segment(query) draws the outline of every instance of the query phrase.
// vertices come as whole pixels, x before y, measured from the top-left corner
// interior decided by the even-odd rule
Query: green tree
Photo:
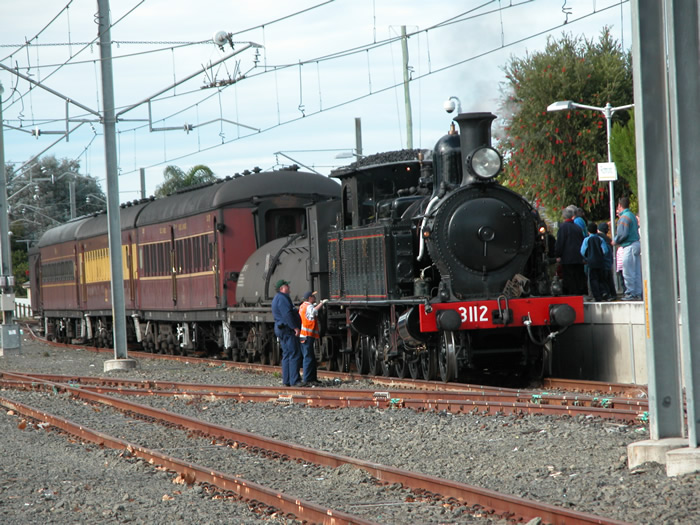
[[[608,28],[604,28],[597,41],[565,34],[558,40],[549,39],[544,51],[528,54],[523,58],[512,58],[504,69],[507,80],[502,108],[505,112],[504,136],[501,143],[505,156],[504,184],[519,192],[538,205],[543,206],[557,218],[559,209],[573,203],[587,210],[589,216],[605,216],[608,204],[607,185],[597,181],[597,162],[607,161],[606,121],[600,111],[578,109],[548,113],[545,108],[554,101],[571,100],[586,105],[602,107],[608,102],[615,106],[627,104],[633,100],[633,87],[631,57],[611,36]],[[626,111],[615,112],[615,119],[620,120],[628,118]],[[615,186],[619,194],[628,193],[629,189],[619,184]]]
[[[157,187],[155,193],[156,197],[164,197],[173,193],[179,190],[202,184],[214,182],[218,180],[210,168],[204,165],[196,165],[186,172],[174,165],[169,165],[164,170],[164,182]]]
[[[637,177],[636,154],[635,121],[632,109],[627,123],[616,122],[613,126],[611,133],[611,153],[617,169],[618,177],[623,179],[629,187],[632,194],[637,195]]]
[[[103,210],[106,198],[96,179],[88,175],[81,175],[79,171],[80,167],[77,161],[67,159],[57,160],[55,156],[46,156],[19,173],[12,167],[7,167],[8,203],[9,202],[11,230],[16,226],[23,225],[24,239],[35,241],[48,229],[68,221],[71,217],[70,184],[74,182],[76,216],[88,215]],[[96,196],[96,199],[88,199],[88,196]]]
[[[76,216],[86,215],[105,209],[99,199],[106,199],[95,177],[79,174],[80,167],[78,162],[66,159],[58,160],[53,156],[46,156],[21,171],[9,165],[6,166],[6,173],[13,271],[16,279],[16,295],[23,295],[22,285],[27,279],[29,247],[37,241],[45,231],[69,220],[71,215],[69,183],[74,182]],[[88,204],[86,198],[89,194],[98,197]]]

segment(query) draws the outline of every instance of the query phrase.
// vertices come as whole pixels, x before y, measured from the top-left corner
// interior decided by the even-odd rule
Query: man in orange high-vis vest
[[[314,348],[315,340],[320,338],[318,318],[317,320],[318,311],[328,300],[324,300],[317,304],[315,296],[317,292],[306,292],[303,297],[304,301],[299,308],[299,313],[301,320],[301,325],[300,340],[303,359],[303,382],[307,384],[317,382],[316,361]]]

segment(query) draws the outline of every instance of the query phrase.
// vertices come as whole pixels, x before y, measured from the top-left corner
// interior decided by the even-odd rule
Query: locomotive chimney
[[[478,148],[484,146],[491,147],[491,123],[497,116],[489,112],[476,112],[474,113],[464,113],[457,115],[454,119],[458,124],[460,129],[461,149],[463,176],[462,185],[472,182],[474,178],[465,167],[467,158]]]

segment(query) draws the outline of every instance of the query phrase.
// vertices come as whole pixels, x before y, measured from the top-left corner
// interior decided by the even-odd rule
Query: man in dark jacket
[[[562,272],[562,281],[563,293],[567,295],[585,295],[587,292],[587,282],[584,270],[584,262],[580,253],[580,249],[584,239],[583,233],[580,227],[574,223],[574,211],[570,208],[564,208],[562,214],[564,220],[559,227],[555,247],[555,253],[557,262],[561,264]]]
[[[301,365],[301,352],[298,338],[301,325],[300,318],[289,296],[289,282],[279,279],[275,286],[277,293],[273,299],[271,307],[275,323],[274,328],[275,335],[279,338],[282,351],[282,378],[284,386],[294,386],[301,385],[301,380],[299,372]]]

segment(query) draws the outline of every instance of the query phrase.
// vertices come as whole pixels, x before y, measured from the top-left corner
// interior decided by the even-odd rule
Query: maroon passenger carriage
[[[216,354],[225,349],[231,357],[268,358],[275,348],[270,330],[259,318],[261,298],[236,311],[235,321],[229,311],[237,306],[236,283],[246,260],[260,246],[275,239],[299,234],[306,229],[306,208],[316,202],[338,198],[339,184],[323,176],[292,168],[277,171],[245,173],[207,186],[190,189],[162,199],[147,200],[121,205],[122,253],[128,341],[141,343],[145,350],[173,353],[200,351]],[[30,282],[33,290],[32,307],[43,318],[43,327],[48,337],[63,341],[91,342],[98,346],[112,346],[110,271],[106,214],[78,219],[47,231],[30,254]]]

